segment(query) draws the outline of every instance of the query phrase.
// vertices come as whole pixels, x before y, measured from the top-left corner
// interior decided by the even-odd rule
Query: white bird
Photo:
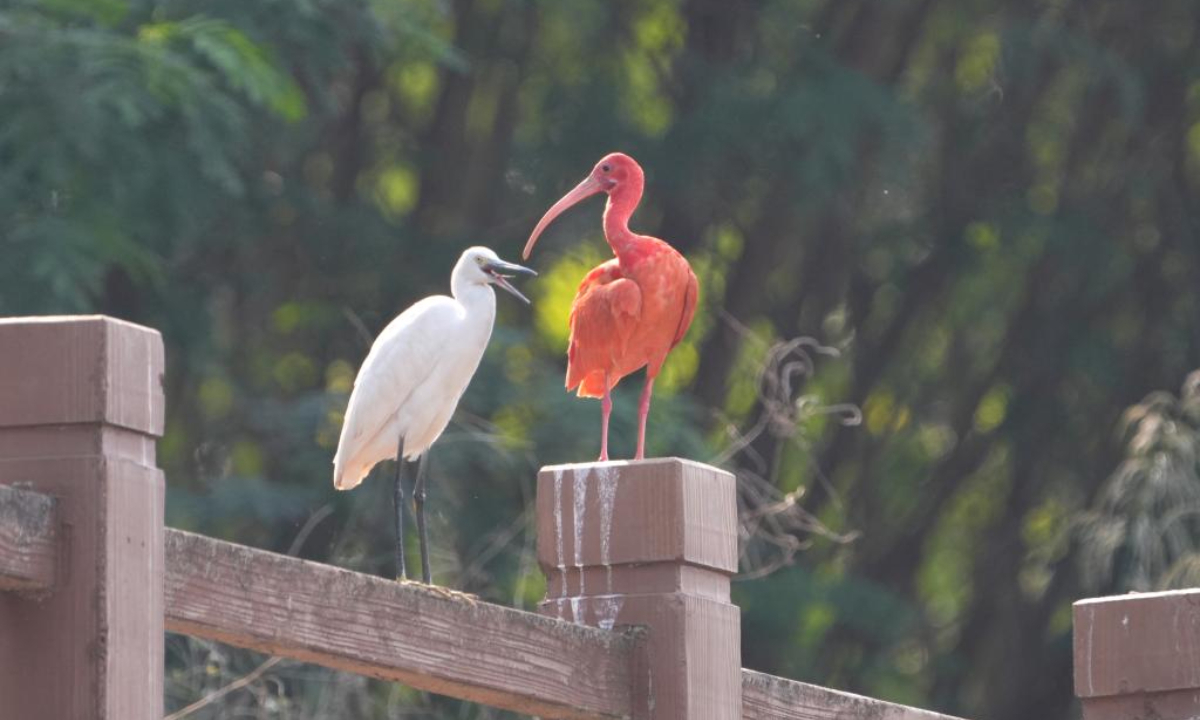
[[[473,246],[462,253],[451,275],[452,297],[437,295],[420,300],[391,321],[374,342],[355,379],[334,460],[333,485],[340,490],[354,489],[379,461],[396,458],[394,486],[397,579],[406,578],[403,544],[404,491],[401,480],[404,461],[421,460],[414,487],[414,514],[417,520],[424,583],[431,582],[424,517],[425,483],[425,453],[445,429],[461,397],[476,370],[492,333],[495,314],[495,295],[491,286],[496,284],[528,304],[529,300],[507,281],[513,274],[536,275],[533,270],[501,260],[491,249]]]

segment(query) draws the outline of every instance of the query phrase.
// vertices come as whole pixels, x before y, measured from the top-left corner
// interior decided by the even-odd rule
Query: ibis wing
[[[378,441],[377,437],[412,393],[431,373],[441,357],[445,344],[436,340],[444,334],[447,325],[458,321],[457,305],[449,297],[435,296],[416,303],[391,322],[374,342],[356,377],[344,419],[337,452],[334,459],[334,485],[344,490],[357,485],[375,463],[389,457],[388,446],[394,454],[396,438],[389,438],[386,445]]]
[[[614,259],[599,266],[587,275],[581,284],[571,308],[570,321],[571,334],[568,358],[567,389],[573,389],[590,376],[599,375],[600,388],[598,392],[603,393],[603,373],[613,370],[617,360],[625,354],[629,339],[641,314],[642,298],[639,286],[621,273],[618,261]],[[592,381],[580,390],[581,394],[591,395],[597,392]]]
[[[684,300],[684,306],[672,344],[672,348],[683,340],[694,318],[698,300],[698,281],[693,271],[687,266],[688,280]]]

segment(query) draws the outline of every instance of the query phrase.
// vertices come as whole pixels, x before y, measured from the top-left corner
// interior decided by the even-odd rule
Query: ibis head
[[[604,156],[594,167],[587,177],[559,200],[545,213],[532,232],[523,251],[522,258],[528,259],[536,242],[546,227],[566,210],[593,195],[603,192],[609,195],[611,203],[628,204],[630,213],[641,197],[644,181],[644,172],[636,160],[623,153],[615,152]]]

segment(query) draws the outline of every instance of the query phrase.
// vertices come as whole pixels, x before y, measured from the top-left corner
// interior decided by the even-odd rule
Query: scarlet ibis
[[[372,346],[355,379],[334,460],[333,486],[342,491],[355,488],[378,462],[395,456],[394,493],[397,580],[407,577],[403,541],[405,499],[402,478],[405,461],[420,460],[413,491],[414,513],[418,527],[423,582],[431,581],[424,514],[426,451],[441,435],[478,366],[491,335],[495,313],[495,295],[491,285],[499,286],[528,304],[529,300],[507,281],[515,274],[536,275],[531,269],[503,261],[488,247],[472,247],[463,252],[451,275],[452,297],[437,295],[420,300],[391,321]]]
[[[588,197],[603,192],[608,196],[603,218],[604,235],[615,256],[586,274],[571,305],[566,387],[581,396],[602,398],[601,461],[609,459],[607,444],[612,388],[625,376],[645,366],[646,378],[639,405],[639,423],[636,459],[644,458],[646,426],[653,385],[670,351],[683,339],[694,317],[698,294],[698,282],[685,257],[661,239],[633,233],[627,223],[643,195],[644,172],[637,162],[623,153],[611,153],[602,158],[584,180],[555,203],[538,222],[524,249],[523,258],[527,259],[543,230],[564,211]]]

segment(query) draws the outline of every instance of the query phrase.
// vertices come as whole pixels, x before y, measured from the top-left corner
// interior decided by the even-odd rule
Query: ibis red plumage
[[[639,423],[636,459],[644,458],[646,426],[653,385],[670,351],[683,339],[694,317],[698,296],[698,281],[688,262],[678,251],[661,239],[632,232],[627,225],[644,192],[644,172],[634,159],[622,153],[611,153],[602,158],[584,180],[554,204],[539,221],[524,248],[523,257],[527,259],[543,230],[564,211],[588,197],[603,192],[608,196],[603,218],[604,235],[615,256],[587,273],[575,296],[569,317],[570,333],[566,387],[582,397],[597,397],[602,399],[601,461],[608,459],[608,427],[611,410],[611,389],[625,376],[646,367],[646,378],[639,405]]]

